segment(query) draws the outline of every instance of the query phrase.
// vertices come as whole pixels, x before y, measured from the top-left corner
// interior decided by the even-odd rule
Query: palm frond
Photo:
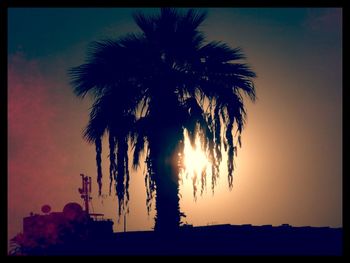
[[[180,21],[183,23],[188,26],[190,30],[194,30],[198,28],[198,26],[202,24],[203,22],[207,17],[207,12],[199,12],[193,9],[189,9],[185,15],[184,15],[182,20]]]
[[[102,160],[101,157],[102,149],[102,145],[101,138],[96,138],[95,141],[96,150],[96,154],[97,172],[97,181],[99,189],[99,196],[101,195],[102,187],[102,169],[101,164]]]
[[[105,40],[101,41],[96,41],[91,43],[89,47],[86,63],[79,66],[71,68],[68,72],[71,78],[71,84],[76,95],[83,98],[89,91],[93,96],[97,97],[103,94],[104,89],[117,82],[120,76],[118,76],[118,69],[123,69],[118,61],[123,60],[123,48],[119,45],[117,41],[111,40]]]
[[[109,153],[110,161],[110,177],[109,192],[110,196],[111,194],[112,184],[115,179],[116,181],[116,174],[117,170],[116,163],[116,157],[115,152],[116,146],[115,137],[113,136],[113,132],[110,131],[109,136],[109,143],[110,155]]]
[[[136,169],[140,166],[140,159],[141,155],[144,151],[145,147],[146,137],[140,136],[138,135],[136,140],[134,143],[134,147],[133,164],[133,168]]]
[[[199,50],[199,55],[202,61],[202,63],[208,64],[212,64],[223,63],[238,60],[246,58],[240,48],[231,48],[225,43],[223,43],[219,41],[213,41],[211,42],[210,42]]]
[[[144,33],[147,37],[151,37],[150,36],[154,30],[154,25],[155,27],[154,21],[154,17],[152,16],[146,16],[142,13],[140,12],[137,12],[133,13],[133,18],[135,22],[138,26]]]

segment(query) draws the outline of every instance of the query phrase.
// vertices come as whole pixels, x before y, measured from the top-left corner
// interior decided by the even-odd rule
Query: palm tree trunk
[[[169,164],[163,163],[158,165],[158,175],[156,181],[156,208],[157,214],[155,220],[155,230],[162,232],[172,232],[177,230],[180,224],[180,218],[179,195],[179,188],[178,175],[174,172],[172,167]]]
[[[175,231],[179,228],[181,215],[179,201],[179,170],[177,164],[178,140],[178,136],[174,134],[174,130],[165,132],[163,130],[161,136],[159,132],[156,139],[157,141],[157,146],[150,149],[154,150],[157,149],[154,153],[153,158],[155,165],[155,173],[156,197],[156,210],[155,225],[154,229],[159,232],[166,233]]]

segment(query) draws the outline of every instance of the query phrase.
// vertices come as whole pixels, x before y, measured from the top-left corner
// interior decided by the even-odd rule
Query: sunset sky
[[[209,186],[205,193],[194,202],[190,178],[181,183],[181,209],[187,216],[186,221],[192,225],[227,224],[279,225],[285,223],[295,226],[342,226],[342,10],[338,8],[199,8],[208,11],[208,17],[201,28],[209,40],[221,40],[233,47],[241,47],[247,57],[247,62],[258,75],[255,81],[258,99],[255,104],[247,101],[248,121],[242,137],[242,147],[238,152],[234,174],[233,189],[229,191],[224,159],[218,186],[213,196]],[[67,69],[83,63],[88,45],[91,41],[117,37],[129,32],[137,32],[138,28],[132,19],[133,8],[8,8],[8,233],[10,238],[22,230],[22,218],[32,212],[39,213],[42,205],[49,204],[53,211],[61,211],[66,203],[73,201],[82,203],[77,189],[81,184],[80,172],[93,177],[93,210],[104,214],[115,221],[114,231],[123,231],[123,220],[117,223],[117,197],[108,195],[108,144],[104,142],[103,165],[105,180],[102,199],[97,196],[95,148],[83,140],[82,131],[87,123],[91,99],[82,100],[75,97],[69,84]],[[154,224],[154,210],[148,217],[146,207],[146,192],[141,171],[133,171],[131,175],[130,194],[130,212],[127,218],[127,230],[150,230]],[[159,9],[138,9],[147,13],[156,13]]]

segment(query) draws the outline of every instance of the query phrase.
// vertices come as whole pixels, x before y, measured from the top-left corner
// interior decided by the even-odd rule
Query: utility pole
[[[126,214],[124,211],[124,232],[126,232]]]
[[[86,213],[89,214],[89,202],[92,198],[90,197],[91,191],[91,177],[85,176],[84,174],[80,174],[80,175],[82,178],[82,188],[78,188],[79,193],[81,194],[81,198],[84,200],[85,210]]]

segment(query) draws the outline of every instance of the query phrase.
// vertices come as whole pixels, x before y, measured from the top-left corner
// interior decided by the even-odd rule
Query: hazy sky
[[[258,101],[254,104],[247,102],[248,121],[242,137],[242,146],[235,161],[234,184],[232,191],[228,191],[227,172],[223,164],[218,187],[213,196],[210,189],[194,202],[190,180],[185,180],[181,186],[181,208],[186,214],[188,223],[199,225],[227,223],[231,224],[276,225],[287,223],[296,226],[342,226],[342,10],[329,8],[208,8],[208,18],[201,27],[209,40],[221,40],[234,47],[241,46],[247,57],[247,61],[258,75],[256,82]],[[115,37],[138,30],[132,19],[133,8],[8,8],[8,232],[10,238],[22,230],[22,219],[32,211],[40,214],[42,204],[50,204],[53,211],[61,211],[66,202],[75,201],[81,203],[77,189],[81,184],[80,172],[94,177],[93,209],[114,220],[115,231],[123,231],[123,221],[117,223],[117,200],[115,196],[108,196],[108,154],[106,140],[103,155],[104,173],[105,177],[104,198],[97,198],[95,148],[82,140],[82,132],[87,122],[91,101],[76,98],[69,84],[67,69],[84,63],[87,46],[91,41],[111,37]],[[148,218],[146,208],[146,194],[141,170],[131,173],[130,196],[130,213],[127,218],[127,230],[152,229],[154,210]],[[158,9],[145,9],[146,13],[158,12]]]

